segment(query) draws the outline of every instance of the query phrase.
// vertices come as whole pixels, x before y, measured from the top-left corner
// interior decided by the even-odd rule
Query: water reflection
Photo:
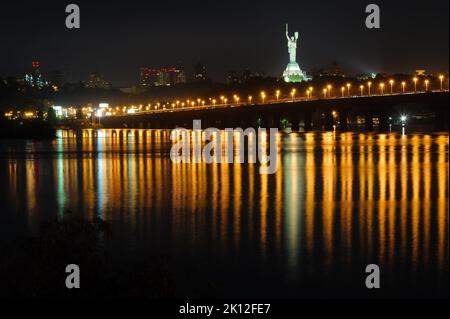
[[[169,157],[170,132],[165,130],[107,130],[59,131],[59,138],[51,142],[1,142],[1,199],[5,206],[1,214],[6,214],[10,220],[18,220],[18,231],[34,231],[41,220],[53,216],[63,218],[68,211],[90,218],[98,216],[112,222],[126,249],[138,250],[144,247],[175,255],[186,262],[200,256],[225,265],[252,265],[264,274],[269,269],[280,275],[280,285],[300,281],[307,276],[326,276],[339,270],[358,271],[363,264],[376,263],[382,265],[393,282],[396,277],[411,280],[428,278],[434,282],[447,278],[448,256],[448,134],[418,135],[331,133],[279,134],[278,171],[273,175],[259,175],[259,164],[218,163],[172,164]],[[246,142],[235,137],[236,149],[246,146]],[[10,227],[3,222],[0,229]]]

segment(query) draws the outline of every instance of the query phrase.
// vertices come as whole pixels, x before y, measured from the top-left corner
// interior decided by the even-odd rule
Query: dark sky
[[[33,59],[41,60],[43,72],[55,69],[63,70],[66,80],[84,80],[89,72],[101,72],[115,85],[132,85],[138,81],[138,70],[140,66],[161,67],[182,64],[190,76],[194,64],[200,62],[206,65],[208,73],[215,80],[223,81],[227,70],[248,68],[255,71],[264,71],[270,75],[280,75],[287,63],[288,56],[284,32],[285,22],[289,22],[291,31],[300,31],[297,59],[301,67],[307,69],[330,65],[335,59],[340,66],[352,72],[409,72],[421,68],[431,72],[448,71],[449,43],[449,0],[372,0],[368,1],[354,0],[290,0],[227,0],[155,1],[151,0],[103,1],[43,1],[3,1],[0,5],[0,76],[21,75],[28,70]],[[381,8],[381,30],[370,30],[365,28],[365,5],[376,2]],[[70,30],[65,28],[65,6],[70,3],[79,4],[81,11],[81,30]]]

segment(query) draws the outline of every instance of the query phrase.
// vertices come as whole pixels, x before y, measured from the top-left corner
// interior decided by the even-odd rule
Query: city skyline
[[[216,81],[225,81],[227,71],[248,69],[265,72],[269,76],[279,76],[285,66],[287,55],[285,48],[284,27],[288,21],[299,34],[298,62],[303,69],[309,70],[330,65],[334,60],[351,73],[406,73],[425,68],[430,73],[445,72],[448,68],[448,44],[444,39],[448,38],[448,19],[442,18],[448,10],[448,3],[443,0],[421,5],[418,1],[392,3],[380,1],[382,31],[364,28],[364,3],[350,2],[337,5],[332,3],[318,5],[307,3],[272,2],[248,3],[236,6],[219,3],[212,16],[204,2],[198,1],[192,6],[177,4],[174,9],[162,4],[155,6],[141,1],[131,8],[133,19],[129,19],[130,14],[121,14],[119,5],[102,3],[94,4],[79,2],[81,13],[81,30],[69,30],[64,28],[64,5],[47,1],[42,4],[44,14],[37,16],[33,15],[33,4],[22,7],[8,4],[1,14],[2,21],[13,24],[15,28],[7,34],[2,34],[6,49],[0,52],[1,60],[11,62],[0,66],[0,75],[5,76],[21,76],[28,71],[30,61],[39,60],[47,70],[61,70],[69,82],[84,81],[89,74],[96,72],[104,74],[107,79],[116,86],[128,86],[136,84],[139,79],[138,70],[145,65],[158,67],[183,65],[188,75],[199,61],[207,67],[209,76]],[[419,20],[413,19],[424,10],[430,13]],[[250,13],[253,23],[246,23],[245,19]],[[14,41],[22,37],[29,37],[29,41]],[[191,17],[188,26],[182,16]],[[284,14],[274,14],[282,9]],[[168,21],[162,24],[156,23],[163,20]],[[37,23],[39,28],[30,28]]]

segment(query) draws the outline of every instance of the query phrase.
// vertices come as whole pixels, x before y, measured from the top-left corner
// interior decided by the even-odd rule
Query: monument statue
[[[297,42],[299,35],[297,31],[296,33],[295,31],[294,36],[290,37],[288,31],[288,24],[286,24],[286,35],[288,42],[288,49],[290,60],[290,62],[296,62],[296,56]]]
[[[283,74],[283,79],[284,77],[285,82],[299,82],[303,81],[307,79],[305,74],[300,68],[296,61],[297,41],[299,37],[299,33],[295,31],[293,36],[289,36],[288,24],[286,24],[286,37],[288,41],[287,43],[288,47],[289,58],[289,62]]]

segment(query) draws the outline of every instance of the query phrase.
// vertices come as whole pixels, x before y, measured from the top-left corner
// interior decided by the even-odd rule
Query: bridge
[[[337,129],[343,131],[350,129],[355,125],[364,127],[366,131],[378,130],[387,131],[393,125],[397,125],[410,119],[420,122],[427,122],[434,127],[430,128],[437,131],[448,131],[448,90],[437,91],[391,94],[364,96],[351,96],[335,98],[301,98],[264,100],[257,103],[246,102],[195,106],[180,108],[170,108],[103,117],[100,121],[105,128],[129,128],[172,129],[177,127],[192,128],[192,120],[201,120],[203,128],[210,127],[222,128],[233,127],[275,127],[282,128],[288,126],[294,131],[327,130]]]

